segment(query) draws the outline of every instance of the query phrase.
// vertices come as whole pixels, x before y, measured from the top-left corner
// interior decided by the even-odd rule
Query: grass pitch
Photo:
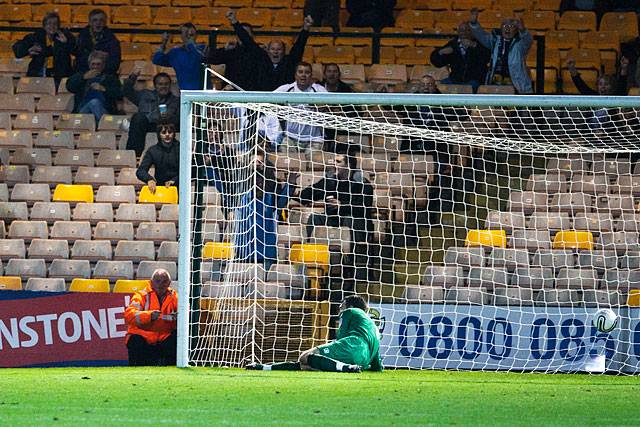
[[[577,425],[638,425],[637,399],[640,395],[640,382],[634,377],[423,371],[387,371],[383,373],[339,374],[312,372],[260,372],[231,369],[121,368],[52,368],[48,369],[4,369],[0,371],[0,426],[115,425],[320,425],[324,426],[441,425]]]

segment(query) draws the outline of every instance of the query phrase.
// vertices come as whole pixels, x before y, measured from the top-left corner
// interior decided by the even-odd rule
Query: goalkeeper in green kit
[[[360,372],[364,370],[379,371],[383,370],[379,353],[379,332],[374,322],[367,314],[367,305],[363,298],[358,296],[348,296],[342,303],[340,309],[340,324],[336,340],[331,342],[308,350],[302,353],[297,362],[289,362],[275,363],[270,365],[254,364],[247,365],[247,369],[260,370],[316,370],[332,372]]]

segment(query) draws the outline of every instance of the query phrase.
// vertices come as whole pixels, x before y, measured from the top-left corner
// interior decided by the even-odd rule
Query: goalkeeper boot
[[[245,369],[250,370],[263,370],[263,366],[262,364],[254,363],[250,363],[245,366]]]
[[[357,365],[353,365],[347,364],[342,367],[342,372],[349,373],[360,373],[363,371],[362,370],[361,366]]]

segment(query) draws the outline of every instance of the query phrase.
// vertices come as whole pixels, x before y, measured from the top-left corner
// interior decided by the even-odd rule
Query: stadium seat
[[[15,87],[14,89],[13,77],[9,75],[0,75],[0,93],[4,94],[13,95]]]
[[[76,205],[73,211],[73,221],[88,221],[91,225],[95,225],[100,222],[113,222],[113,210],[110,203],[83,203],[81,202]]]
[[[623,213],[615,226],[615,231],[621,231],[640,232],[640,215],[631,213]],[[602,231],[612,231],[612,228],[608,229]],[[610,220],[613,222],[613,219]]]
[[[497,9],[492,9],[490,10],[484,10],[479,16],[479,22],[482,27],[486,29],[492,29],[501,27],[502,21],[512,16],[510,11],[501,10]],[[500,3],[506,3],[505,1]]]
[[[41,96],[38,102],[37,107],[37,112],[47,112],[60,113],[72,111],[73,107],[73,94],[63,94],[51,95],[47,94]]]
[[[390,84],[405,83],[407,80],[407,73],[405,65],[381,64],[373,64],[367,72],[367,80],[372,83],[386,83]]]
[[[113,290],[114,293],[133,293],[145,289],[150,282],[147,280],[128,280],[118,279],[115,284]]]
[[[123,42],[121,45],[121,52],[122,60],[129,61],[146,60],[152,56],[153,52],[150,44],[144,43],[134,43]]]
[[[10,200],[13,202],[26,202],[29,206],[38,201],[47,202],[51,201],[51,192],[48,184],[32,184],[16,183],[11,192],[11,196]]]
[[[22,285],[22,281],[20,277],[0,276],[0,290],[13,290],[18,291],[23,289]]]
[[[0,74],[8,75],[12,77],[15,75],[25,75],[27,72],[29,61],[26,61],[22,58],[19,59],[15,58],[0,58]]]
[[[75,175],[74,184],[95,185],[99,186],[104,185],[115,185],[115,173],[113,168],[109,167],[90,167],[80,166]]]
[[[551,211],[569,212],[574,214],[578,212],[590,212],[592,209],[593,201],[592,196],[584,193],[558,193],[553,196],[552,202],[549,207]]]
[[[638,21],[637,14],[633,12],[607,12],[602,17],[600,23],[600,31],[615,31],[620,35],[621,41],[626,41],[638,36]]]
[[[71,210],[68,203],[60,202],[36,202],[31,209],[31,214],[28,218],[32,221],[47,221],[48,224],[52,224],[57,221],[69,221],[71,218]]]
[[[620,175],[617,181],[617,188],[619,193],[624,194],[631,194],[634,196],[640,196],[640,176],[636,175]]]
[[[106,186],[104,185],[99,187],[96,196],[96,202],[112,203],[115,207],[122,203],[135,203],[135,190],[133,186],[124,185]]]
[[[336,63],[340,64],[345,63],[353,63],[355,59],[355,51],[353,47],[349,46],[324,46],[319,49],[316,55],[316,61],[324,63]]]
[[[87,221],[56,221],[50,231],[50,239],[63,239],[72,242],[79,240],[91,240],[91,224]]]
[[[618,264],[618,258],[616,251],[608,250],[597,250],[593,251],[583,251],[578,254],[578,265],[582,268],[590,268],[604,270],[617,268]]]
[[[26,250],[25,243],[23,239],[0,239],[0,261],[6,261],[13,258],[24,259],[26,254]]]
[[[489,267],[471,267],[468,274],[467,285],[470,287],[483,287],[493,291],[494,286],[508,286],[510,282],[510,276],[507,270],[503,268]]]
[[[228,25],[228,21],[225,15],[225,11],[218,8],[214,8],[207,7],[203,8],[199,8],[197,13],[193,14],[193,24],[197,26],[214,27],[220,27]],[[295,22],[302,22],[302,18],[301,20]]]
[[[500,85],[481,85],[478,89],[478,94],[490,94],[507,95],[511,95],[515,94],[515,90],[512,86]]]
[[[577,192],[591,194],[604,194],[608,193],[609,181],[605,174],[600,173],[595,175],[589,174],[573,174],[570,185],[570,192]]]
[[[187,7],[188,8],[174,7],[165,6],[155,8],[155,16],[153,19],[153,25],[180,25],[183,23],[192,21],[191,9]]]
[[[620,38],[617,31],[599,31],[597,32],[593,31],[586,34],[584,38],[581,42],[581,47],[588,49],[609,50],[618,51],[620,44]]]
[[[553,288],[554,278],[553,270],[549,268],[534,268],[536,267],[529,268],[525,267],[523,268],[516,268],[513,273],[511,282],[512,286],[516,286],[524,288],[540,289]]]
[[[93,203],[94,199],[93,193],[93,189],[91,185],[74,185],[58,184],[54,190],[53,199],[54,202],[68,202],[74,204],[81,202],[88,203]]]
[[[11,116],[9,113],[0,113],[0,129],[11,130],[12,126],[12,123]]]
[[[12,131],[8,130],[0,130],[0,147],[11,149],[22,148],[31,149],[33,146],[33,139],[30,131],[24,130],[16,130]]]
[[[97,132],[84,132],[80,133],[77,143],[77,148],[80,149],[105,150],[117,150],[116,141],[116,136],[114,132],[102,131]]]
[[[620,252],[631,251],[636,251],[640,250],[640,244],[637,233],[622,231],[616,232],[604,232],[600,234],[599,245],[603,250],[615,250]]]
[[[561,268],[573,268],[577,264],[572,250],[557,250],[539,249],[534,255],[532,261],[532,266],[537,267],[552,268],[557,270]]]
[[[589,11],[565,11],[561,16],[557,26],[558,30],[566,30],[589,31],[596,31],[596,16],[595,12]]]
[[[143,222],[138,227],[136,234],[136,240],[152,241],[158,245],[163,241],[177,241],[177,236],[176,225],[173,223],[149,222]]]
[[[65,279],[61,278],[29,278],[24,289],[27,291],[52,292],[64,292],[66,289]]]
[[[516,248],[521,248],[529,250],[544,249],[551,249],[551,240],[549,230],[532,230],[526,229],[524,230],[514,230],[511,240],[511,247]]]
[[[510,212],[488,211],[485,223],[485,229],[504,229],[509,235],[514,228],[519,229],[525,228],[525,217],[524,213],[518,212]]]
[[[161,268],[167,270],[174,281],[178,276],[177,265],[175,262],[163,261],[141,261],[137,269],[136,274],[136,279],[150,279],[152,275],[155,270]]]
[[[136,168],[136,158],[135,151],[131,150],[101,150],[98,155],[96,162],[96,167],[110,167],[115,169],[116,171],[124,167],[131,168]]]
[[[33,167],[38,165],[51,166],[52,162],[51,150],[47,148],[31,148],[33,149],[18,148],[13,153],[10,160],[11,166],[7,167],[7,172],[12,172],[19,173],[17,165],[25,165]],[[23,180],[17,182],[25,182],[29,180]],[[7,177],[6,182],[10,181]],[[24,169],[28,172],[28,168]]]
[[[54,149],[74,149],[74,137],[72,132],[68,131],[44,131],[39,133],[34,142],[34,147],[44,147]]]
[[[101,118],[98,124],[98,131],[104,131],[121,132],[122,130],[124,120],[130,118],[126,115],[118,115],[105,114]],[[143,61],[132,61],[135,63],[146,63]]]
[[[476,266],[484,266],[484,250],[479,247],[450,247],[446,249],[444,256],[444,264],[449,265],[465,267]]]
[[[593,250],[594,246],[594,242],[593,233],[586,231],[561,231],[556,234],[553,243],[553,249],[580,249]]]
[[[56,130],[68,130],[77,132],[84,131],[95,131],[95,117],[91,114],[62,114],[58,120],[56,124]]]
[[[21,77],[18,81],[16,87],[16,94],[24,93],[37,94],[51,95],[55,95],[56,91],[55,83],[54,78],[50,77]]]
[[[527,182],[526,190],[529,191],[549,193],[566,193],[568,188],[567,182],[567,178],[565,175],[556,173],[549,173],[545,174],[532,174]]]
[[[409,46],[401,49],[397,51],[396,56],[396,64],[415,65],[425,65],[428,63],[431,52],[434,48],[426,47],[415,47]]]
[[[53,130],[53,121],[52,117],[50,113],[21,113],[17,115],[17,116],[13,124],[13,129],[45,130]]]
[[[9,198],[9,192],[7,183],[3,182],[1,183],[0,184],[0,202],[8,202]]]
[[[112,20],[113,24],[151,24],[151,10],[149,6],[119,6],[114,9]]]
[[[602,288],[610,290],[620,290],[625,291],[629,289],[636,289],[640,288],[640,271],[636,270],[614,269],[608,269],[610,270],[605,270],[602,282]]]
[[[464,269],[460,266],[440,266],[432,265],[427,267],[422,278],[422,284],[426,286],[441,286],[447,288],[462,286],[464,285]]]
[[[459,10],[455,11],[448,11],[443,11],[434,13],[434,17],[435,21],[434,28],[438,31],[442,33],[448,34],[455,33],[459,24],[469,19],[469,11],[463,11]]]
[[[237,17],[240,22],[244,22],[248,23],[254,27],[259,28],[267,28],[271,27],[271,23],[273,19],[272,13],[271,9],[265,7],[261,7],[257,8],[245,8],[238,10]],[[261,2],[259,5],[262,6]]]
[[[101,259],[106,260],[111,260],[113,257],[112,248],[110,242],[98,240],[94,241],[90,240],[76,240],[71,250],[71,258],[83,260],[96,261]]]
[[[4,274],[7,276],[14,276],[21,277],[23,280],[32,277],[38,277],[43,278],[47,276],[46,265],[44,259],[17,259],[9,259],[4,269]]]
[[[133,279],[134,270],[132,261],[127,261],[123,260],[117,261],[98,260],[93,272],[93,278],[102,278],[112,280],[118,280],[122,279],[129,280]]]
[[[598,233],[602,232],[613,231],[614,227],[613,217],[607,213],[597,213],[579,212],[574,217],[574,228],[579,231],[589,231],[593,233]]]
[[[473,94],[473,88],[471,85],[459,84],[439,84],[438,89],[444,94]]]
[[[55,259],[69,259],[69,246],[66,240],[33,239],[30,244],[28,250],[28,257],[35,259],[43,259],[46,261],[51,261]]]
[[[0,111],[23,112],[35,113],[35,102],[33,94],[27,94],[23,93],[21,94],[16,94],[12,96],[3,96],[3,102],[0,106]]]
[[[177,224],[179,220],[179,206],[176,204],[163,204],[158,212],[158,222],[172,222]]]
[[[470,247],[480,246],[487,247],[499,247],[503,248],[506,247],[506,234],[505,230],[469,230],[465,242],[465,246]]]
[[[28,208],[26,202],[0,202],[0,219],[8,223],[15,220],[23,220],[28,217]]]
[[[491,295],[488,293],[486,288],[481,288],[451,287],[446,293],[445,300],[446,302],[470,305],[486,305],[491,304]]]
[[[597,174],[603,173],[607,175],[615,175],[613,176],[627,175],[631,174],[631,165],[630,161],[618,160],[597,160],[592,163],[592,173]]]
[[[24,239],[27,244],[33,239],[48,239],[48,227],[46,221],[30,221],[16,220],[11,222],[7,236],[11,239]]]
[[[579,36],[578,31],[568,30],[558,30],[556,31],[549,31],[545,34],[546,40],[546,48],[552,50],[554,49],[567,50],[574,48],[579,45]]]
[[[156,221],[156,214],[155,207],[151,205],[132,204],[124,203],[119,205],[116,211],[115,220],[122,222],[130,222],[137,226],[140,222],[152,222]]]
[[[157,261],[167,261],[178,262],[178,242],[163,241],[160,245],[157,255]]]
[[[487,265],[496,268],[505,268],[511,272],[518,268],[525,268],[530,266],[529,252],[525,249],[505,248],[494,248],[488,258]]]
[[[155,193],[152,193],[147,186],[142,187],[139,197],[139,203],[147,203],[162,204],[166,203],[171,204],[178,204],[178,190],[176,186],[168,187],[157,185]]]
[[[563,68],[561,78],[563,82],[563,93],[568,94],[579,94],[579,92],[572,80],[568,70]],[[598,76],[598,72],[594,70],[586,69],[580,70],[580,74],[582,78],[589,87],[594,88],[596,87],[596,81]]]
[[[609,212],[615,217],[621,216],[621,214],[634,212],[635,210],[632,197],[617,195],[610,195],[605,198],[598,198],[598,201],[596,209],[599,212]]]
[[[153,241],[124,241],[122,240],[118,242],[114,252],[113,259],[116,260],[130,260],[134,262],[147,261],[155,261],[155,249]]]
[[[132,223],[114,222],[98,222],[95,229],[94,236],[94,240],[110,240],[113,246],[117,241],[124,240],[133,240],[134,236],[134,229]]]
[[[98,292],[106,293],[110,292],[110,284],[108,279],[88,279],[74,278],[71,283],[69,288],[69,292],[93,292],[100,293]]]
[[[137,189],[141,189],[145,184],[136,177],[136,168],[122,168],[116,178],[116,185],[124,186],[133,185]]]
[[[59,166],[70,166],[74,170],[82,166],[91,167],[95,167],[93,151],[89,149],[76,149],[72,150],[68,149],[60,149],[56,155],[53,164]]]
[[[597,288],[598,279],[596,270],[588,268],[561,268],[555,282],[555,287],[558,289],[573,289],[584,290]]]
[[[204,245],[202,255],[203,259],[217,259],[224,260],[233,258],[233,244],[229,242],[208,242]]]

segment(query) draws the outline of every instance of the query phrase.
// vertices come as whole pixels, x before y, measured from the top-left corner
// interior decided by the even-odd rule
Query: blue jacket
[[[201,44],[189,43],[186,47],[180,46],[174,47],[165,53],[160,49],[154,53],[152,60],[153,64],[166,67],[171,67],[175,70],[179,88],[182,90],[201,90],[203,86],[203,79],[202,64],[205,59],[204,55],[205,45]]]
[[[514,87],[519,94],[529,94],[533,93],[532,83],[526,63],[526,57],[533,41],[532,35],[525,29],[515,36],[508,55],[508,59],[509,75]],[[494,78],[495,70],[499,57],[500,41],[502,37],[499,33],[495,32],[490,33],[486,31],[477,23],[471,25],[473,34],[480,44],[491,50],[491,62],[489,71],[486,76],[485,84],[491,84]]]

